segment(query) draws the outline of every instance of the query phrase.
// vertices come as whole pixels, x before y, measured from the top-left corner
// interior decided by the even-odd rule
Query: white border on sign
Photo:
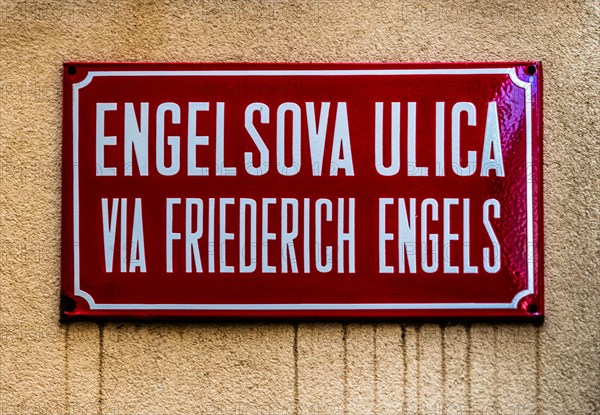
[[[463,69],[449,69],[333,70],[230,70],[194,71],[90,71],[84,80],[73,85],[73,216],[74,260],[74,294],[85,299],[92,310],[188,310],[227,311],[312,310],[391,310],[496,309],[516,309],[520,300],[526,296],[534,293],[533,205],[532,172],[532,115],[531,84],[518,78],[515,68],[467,68]],[[526,131],[527,229],[527,288],[517,293],[510,303],[341,303],[337,304],[315,303],[280,304],[98,304],[92,296],[80,288],[79,217],[78,145],[79,133],[78,117],[79,101],[79,90],[89,85],[94,77],[109,76],[118,77],[136,76],[256,76],[317,76],[430,75],[467,75],[470,74],[507,74],[514,84],[525,90]]]

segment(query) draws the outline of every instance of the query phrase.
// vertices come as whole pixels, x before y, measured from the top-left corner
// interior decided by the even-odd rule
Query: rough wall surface
[[[231,2],[212,0],[50,2],[1,0],[0,5],[0,255],[0,414],[468,414],[600,414],[600,332],[599,151],[600,6],[597,1],[498,1],[254,0]],[[59,324],[61,151],[61,63],[68,60],[117,61],[441,61],[542,60],[544,65],[544,169],[546,320],[543,326],[503,324],[302,323],[298,324],[183,324],[81,323],[66,325]]]

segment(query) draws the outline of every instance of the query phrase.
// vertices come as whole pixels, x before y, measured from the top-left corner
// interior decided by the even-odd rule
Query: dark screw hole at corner
[[[76,67],[74,66],[69,66],[67,70],[68,74],[71,75],[75,75],[77,71]]]
[[[71,312],[75,310],[76,306],[76,304],[75,300],[65,295],[63,295],[61,299],[61,307],[64,313],[65,312]]]
[[[527,310],[530,314],[534,314],[537,313],[538,309],[537,305],[535,304],[529,304],[527,308]]]
[[[529,75],[534,75],[536,72],[536,67],[533,65],[531,65],[527,67],[527,70],[526,70]]]

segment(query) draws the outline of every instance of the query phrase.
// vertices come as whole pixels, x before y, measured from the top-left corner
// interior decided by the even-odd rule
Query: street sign
[[[494,317],[540,318],[543,314],[542,271],[541,64],[540,63],[382,64],[66,63],[64,67],[63,134],[62,314],[66,318],[89,317]]]

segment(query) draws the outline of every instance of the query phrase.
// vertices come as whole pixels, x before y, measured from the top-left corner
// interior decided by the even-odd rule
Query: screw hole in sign
[[[76,67],[71,65],[71,66],[68,67],[67,71],[69,75],[75,75],[77,71]]]
[[[527,70],[527,72],[530,76],[534,75],[536,71],[536,67],[534,65],[530,65],[529,67],[528,65],[526,72]]]
[[[61,299],[61,306],[63,310],[63,311],[70,312],[74,311],[76,307],[76,303],[74,299],[68,296],[64,295],[63,295]]]

